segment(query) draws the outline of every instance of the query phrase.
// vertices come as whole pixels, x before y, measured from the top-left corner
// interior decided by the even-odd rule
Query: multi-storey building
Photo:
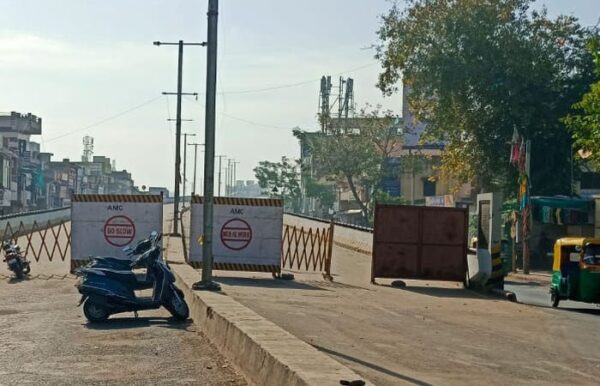
[[[41,152],[39,143],[31,141],[31,135],[42,135],[42,120],[34,115],[12,112],[7,114],[0,113],[0,214],[10,213],[69,205],[72,193],[101,194],[111,193],[120,194],[131,194],[136,193],[130,173],[125,170],[121,171],[114,170],[109,157],[95,155],[91,161],[72,162],[67,158],[60,161],[52,161],[53,153]]]

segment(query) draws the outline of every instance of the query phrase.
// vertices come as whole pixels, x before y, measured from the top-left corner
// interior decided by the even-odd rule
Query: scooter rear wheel
[[[23,266],[21,262],[18,262],[14,271],[16,278],[20,280],[24,278]]]
[[[89,321],[94,323],[103,322],[107,320],[110,315],[106,308],[88,299],[84,304],[83,308],[84,314]]]

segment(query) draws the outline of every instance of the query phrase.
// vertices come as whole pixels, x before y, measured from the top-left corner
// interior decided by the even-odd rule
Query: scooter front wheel
[[[178,293],[173,292],[169,298],[166,301],[164,305],[167,310],[177,319],[183,321],[189,318],[189,308],[187,304],[184,299],[177,294]]]
[[[107,320],[110,315],[106,308],[88,299],[84,304],[83,308],[84,314],[89,321],[94,323],[95,322],[103,322]]]

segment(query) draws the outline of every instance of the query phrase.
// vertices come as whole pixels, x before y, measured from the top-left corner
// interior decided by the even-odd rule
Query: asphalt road
[[[511,291],[515,293],[519,303],[542,307],[551,308],[551,304],[549,290],[549,286],[533,282],[528,283],[514,282],[507,281],[505,284],[505,290]],[[583,311],[587,310],[591,313],[596,310],[600,316],[600,307],[594,304],[562,300],[559,305],[559,309],[575,311]]]
[[[150,385],[246,385],[246,381],[197,329],[191,320],[184,323],[173,321],[165,310],[140,312],[140,317],[136,320],[132,314],[114,315],[106,324],[88,325],[81,309],[76,307],[79,297],[72,277],[44,279],[40,277],[22,281],[14,281],[3,275],[0,279],[0,368],[0,385],[32,384],[37,385]]]

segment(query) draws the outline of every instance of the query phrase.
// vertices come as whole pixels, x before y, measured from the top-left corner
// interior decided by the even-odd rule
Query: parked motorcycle
[[[183,292],[174,285],[175,278],[169,267],[162,259],[160,246],[161,234],[156,234],[151,240],[151,247],[137,257],[130,264],[130,268],[145,267],[152,282],[153,296],[145,297],[136,296],[136,278],[131,269],[125,270],[103,267],[87,267],[79,270],[83,277],[76,287],[82,295],[79,305],[83,304],[83,310],[86,317],[90,322],[103,322],[111,315],[124,312],[134,312],[137,317],[137,311],[153,309],[157,309],[163,306],[177,319],[184,320],[189,317],[189,308],[185,301]]]
[[[21,252],[20,247],[11,241],[6,241],[2,243],[2,248],[4,252],[4,259],[3,261],[7,262],[9,270],[13,271],[17,279],[22,279],[25,275],[29,274],[31,270],[30,263],[27,259]]]

